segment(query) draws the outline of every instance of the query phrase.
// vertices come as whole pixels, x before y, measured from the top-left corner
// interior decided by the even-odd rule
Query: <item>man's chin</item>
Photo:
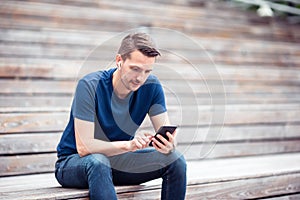
[[[142,86],[140,85],[132,85],[131,89],[132,91],[136,91]]]

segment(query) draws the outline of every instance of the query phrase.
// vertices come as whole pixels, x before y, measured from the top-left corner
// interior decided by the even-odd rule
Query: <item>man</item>
[[[159,178],[163,178],[161,198],[171,200],[184,199],[186,188],[186,164],[184,158],[174,149],[176,144],[176,133],[167,133],[168,140],[160,136],[161,143],[150,133],[135,134],[147,114],[150,118],[156,132],[161,126],[170,124],[167,113],[163,89],[156,77],[151,74],[156,57],[160,55],[149,35],[142,33],[130,34],[123,39],[116,58],[117,68],[91,73],[80,80],[77,86],[70,115],[70,119],[57,148],[58,158],[55,173],[58,182],[64,187],[89,188],[90,199],[102,199],[109,200],[118,199],[113,185],[135,185]],[[148,148],[151,140],[154,148]]]

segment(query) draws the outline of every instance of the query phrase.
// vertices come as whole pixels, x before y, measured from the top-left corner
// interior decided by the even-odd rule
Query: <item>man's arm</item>
[[[149,138],[147,137],[137,137],[130,141],[120,141],[110,142],[99,140],[94,138],[94,122],[90,122],[76,118],[74,119],[75,131],[76,145],[78,153],[81,157],[94,153],[99,153],[103,154],[107,156],[112,156],[128,152],[135,151],[138,149],[141,149],[146,147],[148,142],[149,142]]]
[[[169,139],[169,141],[167,140],[163,137],[159,135],[158,134],[159,139],[163,142],[163,144],[156,140],[154,137],[152,138],[153,144],[156,150],[162,153],[167,154],[171,152],[175,147],[177,145],[176,136],[176,131],[172,134],[168,132],[167,135]],[[152,116],[151,115],[150,119],[155,130],[156,133],[160,127],[166,125],[170,125],[170,123],[167,112],[165,112],[158,115]]]

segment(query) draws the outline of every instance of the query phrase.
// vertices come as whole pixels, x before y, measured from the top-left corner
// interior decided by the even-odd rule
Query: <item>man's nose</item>
[[[146,75],[144,72],[142,72],[138,74],[136,78],[137,81],[140,82],[141,82],[145,79]]]

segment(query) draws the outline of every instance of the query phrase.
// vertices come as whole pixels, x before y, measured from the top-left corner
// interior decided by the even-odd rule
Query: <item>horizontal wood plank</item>
[[[198,81],[186,79],[174,79],[170,80],[160,80],[165,90],[174,92],[172,94],[186,94],[190,95],[205,94],[209,95],[231,93],[245,94],[252,93],[268,94],[271,93],[300,93],[300,87],[296,84],[289,84],[280,83],[280,86],[278,83],[274,82],[274,84],[278,84],[275,88],[270,82],[258,82],[254,83],[251,81],[226,82],[222,82],[221,79],[217,80],[209,81],[204,79]],[[77,84],[75,80],[66,81],[66,80],[55,81],[47,80],[6,80],[0,79],[0,83],[3,87],[0,93],[1,95],[16,94],[20,95],[21,94],[33,95],[42,94],[72,95],[75,91],[76,84]]]
[[[101,55],[101,59],[113,61],[115,50],[119,46],[106,46],[105,43],[98,46],[84,46],[82,47],[75,45],[70,45],[66,46],[62,45],[49,45],[45,46],[44,44],[30,44],[26,45],[22,43],[20,44],[4,44],[0,44],[0,55],[3,57],[14,57],[37,58],[60,59],[72,60],[73,59],[81,59],[83,62],[87,57],[91,60],[99,60],[99,55]],[[243,51],[216,51],[202,50],[199,43],[198,49],[179,49],[175,50],[166,45],[161,47],[162,49],[166,49],[170,52],[176,52],[177,55],[190,55],[186,58],[195,62],[210,62],[207,53],[216,61],[238,63],[245,63],[243,64],[252,63],[266,63],[282,65],[282,64],[299,66],[300,60],[299,58],[300,50],[296,51],[292,54],[269,52],[260,53],[248,51],[246,53]],[[167,52],[163,52],[163,56],[159,59],[163,61],[170,58]],[[93,50],[97,47],[98,54],[90,54]]]
[[[41,19],[47,19],[48,28],[52,23],[52,27],[59,27],[80,29],[93,29],[97,28],[96,24],[100,23],[104,24],[100,27],[104,30],[104,25],[110,24],[108,29],[122,30],[120,28],[128,29],[131,27],[127,25],[131,23],[133,27],[139,24],[148,24],[150,23],[157,27],[165,27],[181,29],[185,28],[184,22],[188,20],[190,25],[186,31],[191,31],[199,33],[205,29],[213,29],[210,27],[219,27],[219,31],[223,36],[227,34],[237,35],[236,31],[232,32],[232,28],[238,29],[240,34],[248,35],[248,37],[254,37],[258,35],[267,39],[271,40],[276,33],[278,38],[286,38],[286,32],[275,29],[271,32],[264,32],[264,28],[258,26],[254,27],[255,26],[250,27],[243,24],[236,26],[229,23],[227,28],[221,20],[211,20],[211,23],[216,21],[216,26],[208,24],[207,20],[202,20],[199,17],[195,20],[190,18],[184,19],[179,18],[178,16],[184,16],[187,14],[181,15],[176,14],[176,17],[167,14],[163,16],[164,20],[158,17],[160,14],[152,14],[148,13],[148,18],[142,18],[145,13],[136,9],[135,14],[130,14],[122,11],[125,7],[120,10],[116,9],[108,9],[102,8],[102,12],[97,12],[97,8],[88,8],[82,7],[80,13],[74,13],[77,7],[69,6],[59,6],[51,4],[27,3],[23,3],[19,9],[19,4],[10,1],[5,3],[6,9],[2,11],[3,17],[12,13],[16,16],[20,15],[20,18],[14,17],[14,23],[21,21],[20,25],[25,24],[39,26],[46,26],[42,23],[46,21]],[[8,21],[8,23],[3,24],[3,26],[13,24],[9,22],[9,16],[4,22]],[[127,23],[120,24],[119,19],[124,19]],[[195,26],[191,25],[200,21],[202,22]],[[53,10],[55,10],[56,15],[53,15]],[[118,25],[120,26],[112,26],[112,24]],[[39,17],[29,17],[32,16],[41,16]],[[92,15],[89,13],[98,13]],[[216,33],[216,30],[210,32]],[[139,20],[143,19],[143,23]],[[54,23],[58,21],[61,23]],[[110,15],[109,19],[106,18]]]
[[[22,134],[18,134],[2,135],[0,138],[0,154],[8,155],[11,154],[26,154],[54,152],[56,151],[56,147],[60,140],[61,135],[60,131],[59,133],[44,133]]]
[[[66,126],[69,115],[68,113],[64,112],[59,112],[55,113],[39,113],[17,114],[0,114],[0,133],[15,132],[26,132],[47,131],[62,131],[65,126]]]
[[[198,199],[202,197],[210,199],[218,199],[226,197],[231,199],[268,197],[279,195],[287,195],[291,194],[292,197],[298,196],[292,194],[299,191],[299,174],[293,174],[291,175],[285,175],[242,180],[236,181],[225,181],[221,183],[213,183],[202,185],[188,185],[186,199]],[[1,194],[7,199],[20,199],[24,198],[37,199],[49,198],[62,199],[71,198],[88,200],[88,194],[87,190],[70,189],[56,188],[52,187],[47,189],[40,189],[33,191],[27,191],[27,193],[16,192],[15,194],[3,193]],[[146,188],[143,190],[144,187],[136,187],[136,191],[132,192],[128,191],[120,192],[117,189],[118,195],[118,199],[130,199],[134,200],[139,199],[159,199],[161,190],[158,188]],[[273,185],[267,184],[271,181]],[[20,198],[21,193],[24,197]]]
[[[0,157],[1,162],[0,167],[0,176],[16,175],[25,174],[43,173],[50,172],[54,172],[54,166],[57,159],[57,157],[55,153],[50,154],[29,155],[25,155],[9,156]]]
[[[4,44],[15,44],[22,43],[25,45],[32,43],[37,44],[43,44],[49,46],[76,45],[80,47],[95,46],[95,44],[101,44],[115,36],[119,33],[115,32],[96,31],[88,30],[70,30],[66,29],[60,30],[56,29],[31,30],[21,29],[8,29],[2,28],[0,31],[1,35],[0,37]],[[238,38],[210,37],[198,37],[194,35],[190,35],[194,40],[210,52],[224,52],[225,50],[230,51],[236,51],[245,53],[254,52],[264,54],[268,53],[286,55],[298,55],[300,49],[296,43],[290,42],[285,42],[278,40],[274,41],[260,40],[261,39],[253,40],[242,37]],[[177,42],[175,37],[169,37],[166,41],[158,38],[160,46],[167,46],[171,49],[182,49],[182,45]]]
[[[208,158],[210,159],[238,157],[251,156],[266,155],[270,154],[293,153],[299,152],[300,150],[299,144],[300,140],[283,141],[261,142],[254,142],[248,143],[244,142],[240,143],[228,143],[220,144],[216,143],[206,144],[190,144],[180,145],[176,148],[184,155],[187,160],[200,160]],[[0,168],[0,176],[6,176],[24,174],[42,173],[54,171],[54,164],[56,160],[56,153],[52,153],[50,154],[20,155],[16,156],[1,156],[0,159],[1,163]]]
[[[224,182],[212,184],[202,185],[196,185],[188,187],[187,194],[187,199],[196,199],[200,198],[215,199],[245,199],[260,198],[271,197],[279,195],[287,195],[299,192],[299,188],[300,186],[299,182],[300,178],[300,173],[296,174],[293,174],[254,179],[250,179],[228,182]]]
[[[286,194],[298,192],[299,188],[296,184],[299,184],[299,154],[293,154],[289,155],[274,155],[262,157],[252,157],[211,160],[205,160],[194,162],[188,162],[188,190],[187,197],[193,199],[199,197],[199,195],[207,195],[215,197],[224,193],[229,196],[244,195],[248,197],[264,194],[271,196],[278,194]],[[28,195],[32,198],[42,198],[46,194],[54,198],[59,199],[69,197],[68,195],[73,195],[78,198],[84,198],[88,195],[87,190],[67,189],[60,188],[54,177],[54,174],[42,174],[38,175],[34,175],[14,177],[7,177],[1,178],[0,186],[2,189],[0,195],[6,199],[17,199],[25,196],[20,196],[20,194]],[[115,187],[120,197],[133,196],[130,192],[135,191],[137,199],[141,198],[141,193],[147,194],[151,190],[155,195],[159,195],[160,181],[152,181],[141,186],[119,187]],[[267,187],[277,187],[282,189],[271,190],[268,190]],[[257,191],[258,186],[254,184],[255,182],[261,187]],[[245,187],[238,186],[239,183]],[[245,184],[249,184],[247,188]],[[38,182],[41,184],[36,184]]]
[[[188,160],[196,160],[208,158],[212,159],[219,158],[239,157],[246,156],[264,155],[271,154],[288,153],[292,153],[299,152],[300,148],[299,144],[300,140],[298,138],[297,140],[285,141],[271,141],[257,142],[225,143],[217,143],[217,142],[209,144],[194,144],[194,143],[183,145],[178,146],[179,151],[183,153]]]
[[[254,178],[294,173],[299,172],[299,152],[294,154],[271,155],[265,156],[245,157],[225,159],[220,159],[210,160],[206,159],[199,161],[188,161],[187,165],[188,167],[187,175],[189,184],[201,184],[225,181],[232,181],[242,179]],[[38,174],[21,176],[1,177],[0,187],[2,188],[2,192],[7,192],[20,191],[24,190],[24,187],[28,189],[33,189],[53,187],[58,187],[59,185],[56,180],[53,173],[48,173],[44,174]],[[156,180],[144,185],[150,185],[157,184]],[[38,181],[40,185],[35,184]]]
[[[69,111],[71,106],[72,100],[72,95],[66,95],[58,96],[54,94],[52,95],[50,94],[46,96],[42,95],[34,96],[20,95],[4,96],[0,96],[0,113],[37,112],[46,112]],[[226,93],[226,106],[245,104],[249,105],[254,104],[258,105],[261,104],[262,108],[267,105],[271,104],[272,105],[279,104],[277,105],[288,104],[296,104],[300,102],[300,94],[296,93],[285,93],[254,94],[232,94]],[[191,105],[195,104],[204,106],[211,105],[214,100],[213,105],[224,104],[223,95],[216,95],[212,98],[211,96],[198,94],[192,95],[181,95],[180,98],[169,92],[165,90],[166,97],[166,101],[168,106],[176,106],[180,103],[181,106]]]
[[[213,183],[202,185],[192,185],[187,187],[187,193],[186,198],[187,200],[206,199],[247,199],[262,198],[271,197],[279,195],[292,195],[297,192],[299,192],[299,187],[300,173],[296,174],[284,175],[278,176],[261,178],[253,179],[240,180],[236,181],[228,181],[217,183]],[[159,199],[161,190],[160,189],[150,190],[134,192],[123,193],[118,195],[118,199],[128,199],[132,200],[143,199]],[[268,183],[272,183],[271,185]]]
[[[300,115],[299,107],[297,104],[285,105],[278,105],[274,104],[269,106],[265,105],[249,105],[227,106],[222,105],[218,106],[187,106],[179,107],[173,106],[168,109],[169,116],[172,123],[185,126],[200,126],[225,125],[238,125],[247,124],[270,123],[298,123],[299,119],[296,117]],[[31,113],[0,113],[0,133],[34,132],[47,131],[62,131],[65,127],[69,118],[69,112],[33,112]],[[152,125],[147,118],[143,124],[144,127],[149,127]]]
[[[296,200],[300,199],[300,194],[291,194],[289,195],[282,195],[274,197],[268,198],[266,199],[269,200]]]
[[[216,80],[221,79],[225,81],[247,81],[264,82],[271,81],[274,83],[278,82],[285,83],[299,83],[300,71],[298,67],[285,67],[285,68],[273,66],[244,66],[224,65],[200,64],[193,66],[190,64],[184,64],[161,62],[157,62],[154,67],[154,74],[162,80],[182,79],[191,81],[196,80],[200,81],[207,80]],[[85,71],[83,66],[77,62],[72,60],[69,61],[60,59],[31,59],[19,58],[13,59],[11,58],[1,59],[2,63],[0,66],[0,76],[6,78],[11,78],[16,77],[30,79],[28,78],[63,79],[77,80],[79,76],[77,75],[83,75]],[[101,62],[95,64],[99,68],[93,68],[94,71],[101,70]],[[114,67],[113,62],[110,67]]]
[[[210,144],[215,142],[222,143],[233,143],[242,142],[247,143],[260,141],[258,142],[279,141],[300,139],[300,125],[280,124],[271,124],[267,125],[255,125],[249,126],[245,125],[241,126],[210,127],[180,127],[177,131],[177,139],[179,146],[188,144],[192,145],[196,145],[208,143]],[[8,134],[0,136],[0,155],[32,154],[37,153],[42,153],[55,152],[62,133],[60,132],[49,133],[45,132],[46,133],[34,133]],[[140,132],[151,132],[154,134],[153,128],[146,128],[139,131]]]

